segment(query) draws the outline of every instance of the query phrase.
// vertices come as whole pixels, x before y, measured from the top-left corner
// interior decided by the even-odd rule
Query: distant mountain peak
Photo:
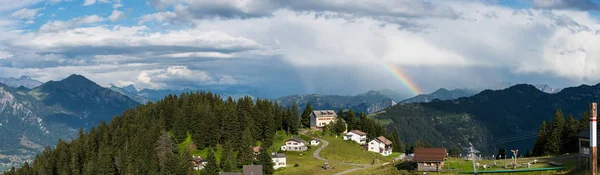
[[[128,85],[121,88],[124,90],[132,93],[136,93],[139,92],[135,87],[133,84]]]

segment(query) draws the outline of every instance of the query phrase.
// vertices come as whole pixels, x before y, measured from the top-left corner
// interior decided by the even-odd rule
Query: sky
[[[539,84],[561,87],[600,83],[600,17],[600,0],[354,0],[350,1],[336,0],[50,0],[0,0],[0,62],[0,77],[18,77],[25,75],[42,81],[59,80],[73,74],[81,74],[103,86],[133,84],[139,89],[175,89],[201,87],[213,85],[256,87],[268,93],[282,95],[314,93],[348,95],[379,89],[392,89],[408,96],[431,92],[439,88],[469,88],[482,87],[503,82]]]

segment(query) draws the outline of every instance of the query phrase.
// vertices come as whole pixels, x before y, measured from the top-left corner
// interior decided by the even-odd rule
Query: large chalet
[[[310,115],[310,128],[314,130],[321,130],[324,128],[323,127],[336,121],[337,117],[337,114],[332,110],[314,110]]]

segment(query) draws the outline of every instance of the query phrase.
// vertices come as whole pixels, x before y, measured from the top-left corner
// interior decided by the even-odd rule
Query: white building
[[[274,164],[274,167],[272,168],[276,169],[287,166],[286,161],[286,155],[284,154],[278,153],[280,154],[274,153],[272,153],[271,157]]]
[[[310,145],[315,146],[319,144],[321,142],[319,140],[313,139],[310,141]]]
[[[324,126],[332,123],[336,121],[337,117],[337,114],[332,110],[314,110],[310,115],[310,128],[314,130],[322,130]]]
[[[285,142],[285,146],[284,144],[281,148],[281,150],[286,151],[305,151],[309,148],[308,147],[303,139],[296,137],[293,138]]]
[[[371,140],[368,145],[368,151],[375,152],[379,153],[384,156],[388,156],[388,155],[392,154],[392,142],[387,139],[383,136],[380,136],[375,139]]]
[[[359,130],[353,130],[344,135],[343,139],[346,140],[351,140],[356,142],[362,145],[366,144],[367,137],[367,133],[363,132]]]

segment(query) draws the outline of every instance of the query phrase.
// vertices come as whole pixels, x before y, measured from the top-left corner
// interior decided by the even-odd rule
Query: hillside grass
[[[322,165],[328,161],[322,161],[315,158],[312,155],[317,148],[318,147],[310,147],[307,151],[303,152],[295,152],[289,151],[285,153],[287,157],[287,167],[278,169],[275,172],[275,174],[290,175],[320,174],[326,175],[329,174],[333,174],[337,173],[354,168],[354,166],[345,165],[332,162],[328,162],[330,167],[333,167],[333,169],[322,170]],[[296,163],[299,167],[294,167]]]
[[[188,146],[193,143],[192,139],[190,134],[188,133],[187,137],[184,142],[177,144],[176,146],[179,153],[183,153]],[[191,151],[190,153],[194,156],[199,156],[205,159],[207,157],[209,149],[207,148],[200,150],[194,147],[194,148],[189,151]],[[218,161],[220,160],[223,150],[221,145],[217,145],[217,147],[215,151],[215,155]]]
[[[371,164],[375,159],[375,163],[386,162],[391,162],[393,158],[391,156],[385,157],[377,153],[367,151],[360,147],[360,145],[354,141],[344,140],[340,137],[337,138],[328,136],[322,136],[325,140],[329,141],[329,146],[322,150],[320,155],[324,158],[330,160],[343,162],[363,164]]]

